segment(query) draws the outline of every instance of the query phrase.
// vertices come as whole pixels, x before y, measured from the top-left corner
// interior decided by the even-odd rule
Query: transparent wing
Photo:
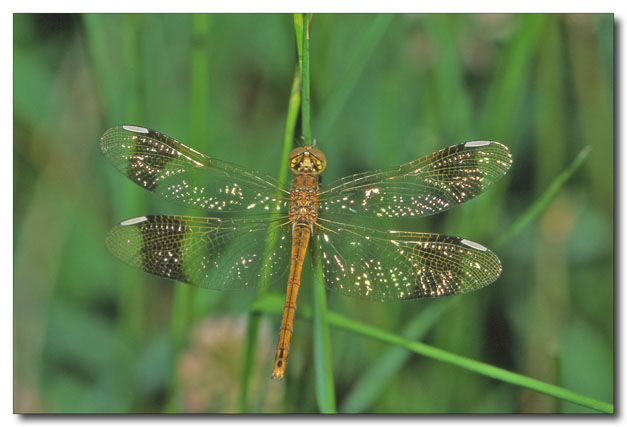
[[[183,216],[143,216],[124,221],[110,230],[106,240],[107,247],[116,257],[134,267],[155,275],[188,283],[199,287],[218,290],[250,288],[258,285],[262,277],[273,281],[287,278],[290,250],[289,235],[281,224],[286,222],[285,218],[226,219]]]
[[[512,157],[507,147],[495,141],[472,141],[449,147],[397,167],[359,174],[344,178],[331,184],[328,190],[322,192],[320,196],[320,212],[323,217],[332,218],[334,214],[345,216],[349,214],[357,214],[369,217],[399,217],[431,215],[441,212],[475,197],[502,177],[512,164]]]
[[[348,296],[377,301],[395,301],[466,293],[488,285],[498,278],[502,268],[499,260],[491,251],[479,244],[463,238],[424,233],[396,231],[380,231],[358,226],[320,219],[319,226],[312,245],[312,263],[321,266],[325,284],[331,290]]]
[[[289,193],[274,179],[261,173],[206,156],[161,133],[142,127],[124,125],[112,128],[106,131],[101,138],[101,150],[120,172],[139,185],[166,198],[186,205],[211,211],[232,212],[249,211],[255,213],[285,211],[289,201]]]

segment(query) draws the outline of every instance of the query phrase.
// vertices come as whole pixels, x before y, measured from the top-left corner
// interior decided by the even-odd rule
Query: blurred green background
[[[122,219],[152,213],[185,213],[183,209],[158,199],[118,174],[99,151],[99,137],[110,126],[127,123],[154,128],[206,154],[277,175],[288,101],[297,60],[292,15],[110,15],[14,15],[14,411],[19,412],[238,412],[248,304],[255,299],[255,292],[174,291],[179,285],[134,270],[110,256],[102,242],[108,229]],[[613,15],[314,15],[311,36],[312,132],[329,160],[323,183],[349,174],[403,163],[449,145],[473,139],[492,139],[507,144],[515,160],[507,177],[479,198],[440,215],[405,223],[405,229],[458,235],[480,242],[497,252],[505,268],[499,281],[478,292],[446,299],[387,304],[365,302],[328,294],[329,309],[394,333],[409,334],[431,345],[610,402],[614,401],[613,196]],[[370,339],[331,328],[332,355],[339,412],[428,413],[593,412],[585,408],[416,355],[399,352]],[[312,367],[312,324],[297,317],[286,381],[269,382],[280,317],[266,314],[262,321],[251,384],[249,411],[317,413]],[[533,204],[586,145],[591,154],[547,207],[532,223],[503,243],[498,240],[527,208]],[[305,276],[299,304],[311,303],[311,274]],[[427,312],[434,318],[420,337],[415,329]],[[271,290],[281,292],[286,284],[276,283]]]

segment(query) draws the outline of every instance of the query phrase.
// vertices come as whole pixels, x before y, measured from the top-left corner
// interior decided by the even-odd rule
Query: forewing
[[[320,264],[326,286],[331,290],[348,296],[377,301],[395,301],[466,293],[488,285],[498,278],[502,269],[499,259],[488,249],[477,243],[463,238],[424,233],[393,231],[379,231],[363,227],[320,219],[320,227],[315,234],[312,251],[314,267]]]
[[[356,214],[368,217],[384,217],[393,218],[431,215],[441,212],[475,197],[502,177],[512,164],[511,154],[505,145],[492,141],[471,141],[449,147],[397,167],[350,176],[331,184],[328,190],[322,192],[320,196],[320,215],[332,218],[334,214],[343,216]]]
[[[178,216],[143,216],[124,221],[110,230],[106,240],[107,247],[116,257],[134,267],[155,275],[188,283],[199,287],[218,290],[242,289],[255,287],[263,280],[280,280],[286,278],[289,264],[290,244],[289,235],[281,224],[286,220],[277,218],[231,219]]]
[[[198,152],[159,132],[141,127],[124,125],[112,128],[106,131],[101,138],[101,150],[120,172],[139,185],[168,199],[185,205],[210,211],[263,213],[285,211],[289,200],[289,195],[276,180],[264,174],[209,157]]]

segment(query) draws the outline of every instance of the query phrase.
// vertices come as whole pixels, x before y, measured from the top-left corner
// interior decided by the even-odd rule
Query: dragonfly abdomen
[[[293,323],[296,307],[297,296],[300,284],[303,263],[311,234],[310,228],[305,225],[295,225],[293,233],[293,237],[291,259],[290,272],[287,287],[286,297],[280,331],[273,371],[272,378],[282,379],[283,378],[293,330]]]
[[[318,197],[319,189],[317,176],[305,173],[299,173],[294,178],[290,195],[290,202],[289,219],[292,224],[292,245],[289,276],[279,338],[272,377],[279,379],[283,378],[293,329],[293,323],[296,307],[296,302],[300,283],[303,264],[311,234],[318,217]]]

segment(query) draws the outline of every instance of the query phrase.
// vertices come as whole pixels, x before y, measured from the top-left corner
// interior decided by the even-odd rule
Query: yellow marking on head
[[[296,174],[299,173],[310,173],[316,175],[322,173],[326,166],[326,158],[322,151],[312,147],[311,145],[305,145],[304,147],[300,147],[293,150],[292,151],[289,156],[289,166],[291,171]]]

